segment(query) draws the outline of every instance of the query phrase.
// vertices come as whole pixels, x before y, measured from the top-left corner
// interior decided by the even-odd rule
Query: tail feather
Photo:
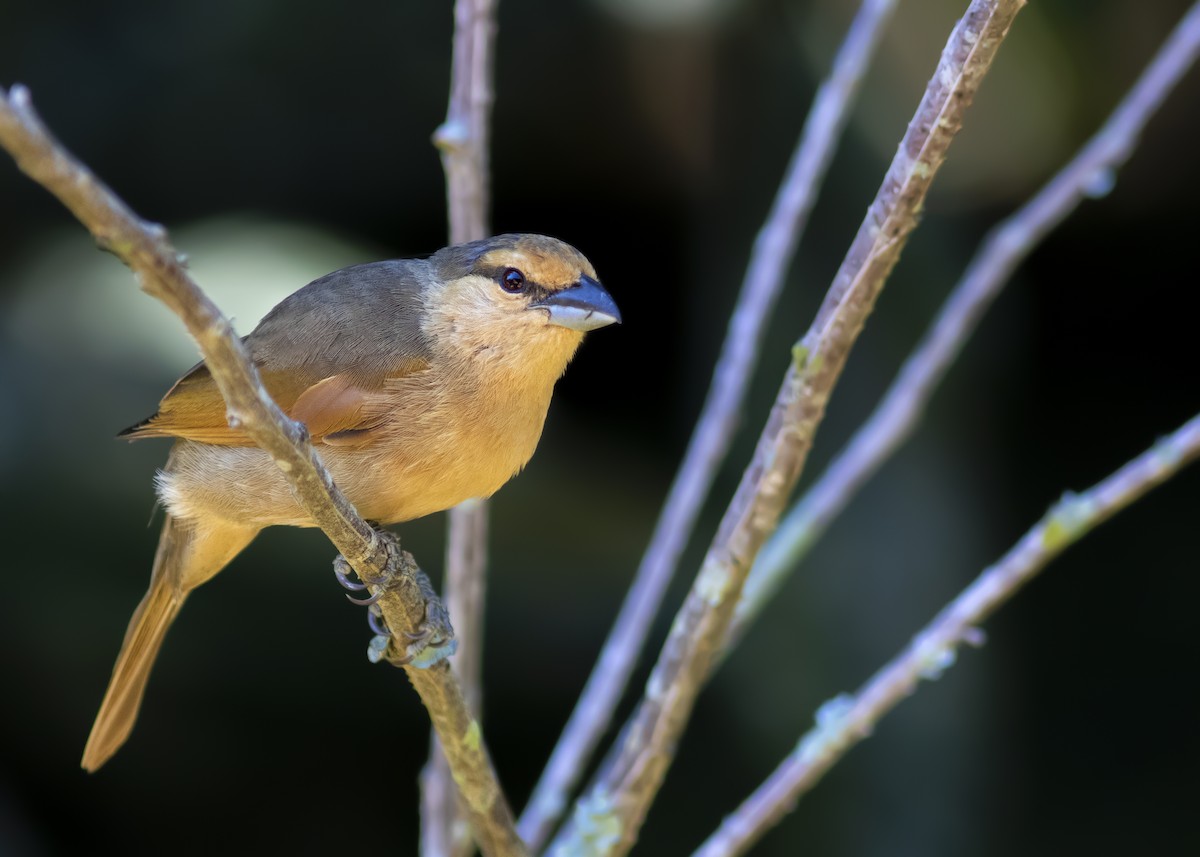
[[[197,528],[168,514],[160,537],[149,588],[131,619],[106,692],[80,762],[91,773],[104,764],[126,741],[134,725],[150,673],[167,632],[190,591],[215,575],[254,538],[258,529],[229,526]]]
[[[170,584],[163,575],[156,575],[132,618],[109,684],[83,754],[81,766],[92,773],[106,762],[126,741],[134,725],[150,672],[169,627],[177,615],[186,596]]]

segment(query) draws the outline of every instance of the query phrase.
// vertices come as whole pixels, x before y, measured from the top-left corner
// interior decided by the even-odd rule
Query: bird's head
[[[592,265],[576,248],[554,238],[532,234],[508,234],[443,249],[429,259],[436,279],[428,300],[427,324],[438,339],[455,343],[456,349],[491,360],[520,361],[538,355],[536,362],[560,373],[578,346],[585,332],[622,321],[620,313],[608,292],[600,284]]]

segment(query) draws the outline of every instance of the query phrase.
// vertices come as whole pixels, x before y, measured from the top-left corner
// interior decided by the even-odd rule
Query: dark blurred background
[[[364,612],[347,604],[329,569],[333,551],[318,532],[273,529],[192,599],[164,649],[132,741],[95,777],[77,763],[129,616],[144,590],[157,535],[151,481],[167,444],[114,442],[115,431],[145,416],[196,354],[181,327],[45,193],[0,156],[0,495],[6,539],[0,615],[3,703],[0,713],[0,853],[416,853],[418,771],[426,755],[427,719],[401,673],[367,663]],[[636,565],[699,408],[748,255],[813,95],[856,6],[847,0],[575,0],[553,3],[501,2],[494,146],[494,231],[547,231],[587,253],[624,311],[625,325],[592,335],[560,385],[538,456],[495,500],[487,628],[486,732],[512,801],[522,804],[576,697]],[[1176,90],[1107,197],[1089,202],[1020,269],[938,394],[922,429],[840,519],[703,695],[637,853],[686,854],[788,753],[822,701],[857,686],[1067,489],[1087,487],[1200,409],[1195,254],[1199,77]],[[429,136],[445,114],[452,13],[450,2],[81,2],[6,0],[0,7],[0,85],[24,82],[53,131],[142,215],[168,225],[199,280],[246,332],[273,302],[318,275],[353,262],[430,252],[445,243],[443,176]],[[1200,471],[1192,469],[1079,544],[987,625],[988,644],[904,704],[760,845],[757,854],[895,855],[1196,853],[1197,693]],[[810,461],[808,482],[873,406],[990,226],[1017,207],[1098,127],[1188,5],[1182,1],[1042,0],[1021,13],[928,201],[926,214],[853,356]],[[904,0],[868,78],[767,338],[742,431],[683,567],[689,580],[750,451],[790,354],[847,247],[965,0]],[[440,577],[444,516],[400,528],[425,567]],[[687,582],[680,580],[654,635],[655,652]]]

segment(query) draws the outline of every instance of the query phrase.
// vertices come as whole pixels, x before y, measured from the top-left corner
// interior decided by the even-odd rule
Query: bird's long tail
[[[167,514],[156,553],[150,586],[131,619],[107,689],[84,751],[81,764],[87,771],[95,771],[109,759],[126,741],[134,725],[151,670],[167,632],[191,589],[213,576],[252,540],[258,530],[237,527],[199,530]]]

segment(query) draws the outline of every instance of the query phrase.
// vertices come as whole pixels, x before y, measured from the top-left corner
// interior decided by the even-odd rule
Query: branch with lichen
[[[729,649],[736,645],[742,633],[862,485],[913,432],[935,390],[989,306],[1015,270],[1037,245],[1087,197],[1112,184],[1113,173],[1132,156],[1144,127],[1200,54],[1200,6],[1197,2],[1183,18],[1135,84],[1102,127],[1058,174],[1018,211],[990,232],[918,347],[914,351],[874,412],[786,517],[760,555],[749,576],[730,631]]]
[[[703,410],[636,575],[597,662],[517,826],[532,850],[540,848],[557,824],[592,752],[607,728],[641,652],[664,595],[739,423],[749,382],[756,365],[765,322],[775,304],[870,57],[897,0],[865,0],[836,56],[830,75],[818,89],[784,179],[755,243]]]
[[[552,849],[566,853],[624,854],[633,846],[649,806],[660,787],[698,693],[725,638],[733,612],[753,560],[775,525],[802,469],[829,398],[861,329],[916,223],[923,201],[971,102],[1024,0],[974,0],[951,34],[938,65],[880,189],[808,333],[795,346],[794,355],[751,462],[726,513],[689,594],[678,614],[639,704],[614,751],[576,807],[573,818]]]
[[[788,812],[850,748],[871,734],[880,719],[916,689],[922,679],[936,679],[956,661],[958,647],[964,643],[979,645],[983,638],[978,626],[1070,545],[1200,457],[1200,414],[1098,484],[1081,494],[1067,493],[1002,559],[987,569],[912,640],[908,647],[853,696],[838,696],[819,709],[815,727],[803,736],[796,748],[771,775],[696,852],[696,857],[728,857],[743,853]]]
[[[497,0],[456,0],[450,91],[446,119],[432,135],[445,171],[450,245],[484,238],[489,234],[490,182],[489,151],[491,110],[493,102],[493,52]],[[479,718],[482,704],[482,658],[487,555],[488,501],[479,498],[459,505],[449,512],[443,598],[455,624],[459,647],[454,670],[459,674],[469,709]],[[421,851],[429,857],[467,857],[471,848],[453,777],[435,734],[431,741],[430,757],[421,777]]]
[[[19,86],[6,93],[0,89],[0,145],[12,155],[20,169],[56,196],[94,236],[99,243],[132,269],[142,289],[168,306],[183,322],[197,344],[225,400],[228,420],[269,454],[286,477],[299,503],[364,581],[380,583],[383,591],[378,604],[388,625],[396,635],[414,634],[426,619],[426,604],[418,589],[410,585],[415,568],[410,556],[394,548],[394,542],[372,529],[337,488],[308,439],[304,426],[288,418],[270,398],[229,321],[192,280],[162,227],[143,220],[52,137],[32,107],[28,90]],[[456,748],[451,760],[481,849],[487,855],[525,854],[478,730],[464,704],[452,672],[443,661],[429,669],[404,666],[444,741]],[[398,651],[393,641],[381,655],[394,663],[406,662],[410,653]]]

